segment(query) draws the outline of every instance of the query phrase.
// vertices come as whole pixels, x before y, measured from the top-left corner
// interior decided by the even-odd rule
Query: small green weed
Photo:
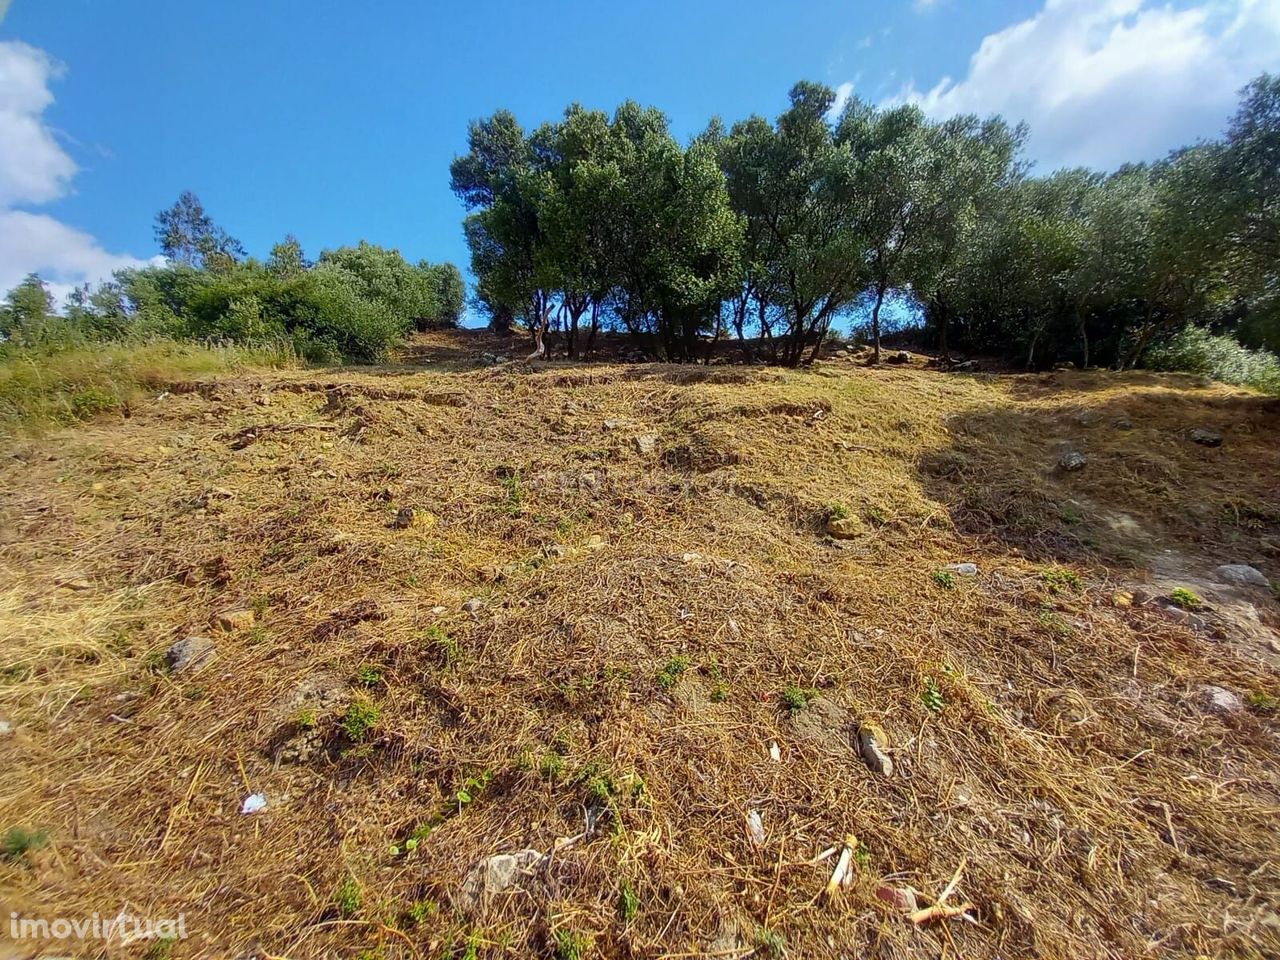
[[[370,664],[362,664],[357,670],[355,679],[358,684],[368,688],[372,688],[380,685],[383,681],[383,676],[381,671],[376,665]]]
[[[638,895],[633,885],[629,881],[623,880],[620,887],[618,901],[618,912],[625,924],[630,924],[638,914],[640,902]]]
[[[666,690],[670,690],[677,682],[682,674],[689,668],[690,664],[688,657],[681,655],[677,655],[670,658],[658,673],[656,678],[659,686]]]
[[[827,516],[828,520],[840,520],[847,519],[852,516],[851,511],[845,505],[838,503],[831,503],[827,509]]]
[[[755,931],[754,940],[755,951],[758,956],[775,960],[780,960],[785,956],[786,950],[785,940],[780,933],[765,927],[757,927]]]
[[[70,399],[71,412],[73,417],[78,420],[87,420],[101,413],[120,408],[121,402],[115,394],[101,388],[89,387],[72,395]]]
[[[360,911],[363,901],[363,894],[359,884],[354,877],[347,876],[340,885],[335,893],[334,902],[341,917],[350,918]]]
[[[0,859],[12,862],[17,862],[29,852],[40,849],[47,845],[48,839],[44,830],[35,830],[19,826],[13,826],[8,829],[0,841]]]
[[[1060,568],[1050,568],[1041,572],[1041,580],[1046,586],[1050,594],[1055,595],[1066,592],[1080,592],[1084,586],[1082,578],[1076,572]]]
[[[407,919],[414,925],[420,925],[428,921],[439,913],[439,905],[434,899],[424,898],[416,901],[411,905],[406,913]]]
[[[1177,606],[1187,610],[1193,610],[1203,606],[1203,599],[1189,589],[1182,587],[1177,587],[1170,592],[1170,600]]]
[[[432,625],[423,632],[423,641],[439,659],[443,667],[450,668],[458,664],[462,658],[462,652],[460,644],[441,627],[437,625]]]
[[[380,716],[380,712],[376,704],[368,698],[361,696],[353,700],[348,706],[344,714],[340,725],[350,740],[356,743],[363,742],[377,726]]]
[[[152,943],[145,954],[145,960],[170,960],[178,938],[172,936],[159,937],[154,943]]]
[[[1246,695],[1245,701],[1250,710],[1258,713],[1269,714],[1280,711],[1280,699],[1263,691],[1255,690]]]
[[[504,512],[511,516],[518,516],[523,512],[526,496],[526,492],[521,480],[520,472],[516,470],[510,470],[503,473],[500,477],[500,482],[503,488],[506,498],[503,508]]]
[[[945,706],[945,698],[936,680],[932,677],[925,676],[920,696],[922,704],[930,711],[936,713],[941,712]]]
[[[945,570],[937,570],[932,574],[932,578],[936,584],[946,589],[953,589],[956,584],[956,579],[952,572]]]
[[[540,759],[538,765],[538,771],[543,778],[554,781],[559,779],[564,772],[565,764],[565,758],[559,753],[552,751],[547,751]]]
[[[782,691],[780,699],[783,705],[790,713],[794,714],[803,710],[816,695],[816,691],[791,684]]]
[[[1042,607],[1037,616],[1037,620],[1040,625],[1051,632],[1060,636],[1070,636],[1075,632],[1070,624],[1060,615],[1049,607]]]
[[[584,960],[591,950],[592,946],[592,938],[586,934],[563,928],[555,932],[555,955],[558,960]]]
[[[293,723],[300,730],[314,730],[318,725],[319,720],[317,712],[314,708],[305,707],[298,710],[293,717]]]

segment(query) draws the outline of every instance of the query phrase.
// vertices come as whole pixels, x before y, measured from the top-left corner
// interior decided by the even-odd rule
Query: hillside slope
[[[1273,956],[1280,952],[1277,721],[1280,607],[1267,587],[1223,583],[1218,564],[1246,564],[1280,577],[1280,421],[1277,402],[1180,378],[1096,373],[987,377],[828,361],[806,371],[648,365],[479,365],[469,339],[440,336],[416,355],[431,364],[323,372],[262,372],[178,384],[114,417],[10,444],[0,465],[0,719],[0,823],[46,830],[49,844],[0,863],[5,903],[24,916],[134,915],[187,918],[173,957],[691,956]],[[949,905],[972,904],[968,917],[914,923],[900,908],[910,886],[924,908],[958,875]],[[848,888],[823,895],[846,841],[853,852]],[[857,745],[872,732],[893,773],[873,772]],[[1166,598],[1189,587],[1203,603],[1188,613]],[[837,541],[824,528],[833,510],[853,532]],[[249,793],[267,798],[259,813],[239,812]],[[1194,442],[1197,428],[1222,435],[1220,447]],[[1058,465],[1069,451],[1088,457],[1076,472]]]

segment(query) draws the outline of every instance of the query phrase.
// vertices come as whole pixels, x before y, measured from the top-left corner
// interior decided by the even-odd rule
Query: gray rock
[[[1118,430],[1127,431],[1134,429],[1134,425],[1131,419],[1127,417],[1119,417],[1114,421],[1114,425]]]
[[[473,597],[466,601],[462,606],[462,610],[469,613],[474,614],[478,613],[484,606],[484,601],[477,597]]]
[[[1059,460],[1059,464],[1060,469],[1066,472],[1075,472],[1081,470],[1087,465],[1088,461],[1087,457],[1083,454],[1075,451],[1070,451],[1062,455]]]
[[[826,532],[832,537],[838,540],[853,539],[861,533],[863,526],[860,518],[853,516],[838,518],[829,518],[826,524]]]
[[[166,661],[172,673],[192,672],[201,669],[212,659],[215,651],[214,641],[207,637],[195,635],[187,637],[174,643],[167,652]]]
[[[962,562],[960,563],[954,563],[946,565],[945,569],[954,572],[963,576],[976,576],[978,572],[978,568],[976,564],[971,562]]]
[[[0,720],[0,738],[12,735],[13,731],[13,726],[8,720]]]
[[[1196,443],[1211,447],[1216,447],[1221,446],[1223,442],[1223,438],[1221,434],[1215,431],[1203,428],[1197,428],[1192,430],[1190,435],[1192,440]]]
[[[873,724],[863,723],[857,731],[857,740],[859,753],[865,763],[872,772],[885,776],[891,776],[893,771],[893,762],[884,749],[887,745],[887,738],[881,729]]]
[[[1196,703],[1206,712],[1218,715],[1228,715],[1241,713],[1244,709],[1243,701],[1236,693],[1223,687],[1215,685],[1204,685],[1199,688],[1195,697]]]
[[[950,372],[977,372],[980,368],[979,362],[975,360],[967,360],[952,364],[949,368]]]
[[[1226,583],[1239,585],[1269,587],[1269,581],[1262,572],[1251,566],[1243,564],[1225,564],[1217,567],[1216,572],[1219,580]]]
[[[507,891],[518,885],[543,856],[538,850],[525,849],[512,853],[494,855],[481,860],[469,871],[458,896],[458,905],[465,911],[471,911],[480,906],[487,898]]]
[[[635,446],[639,454],[647,456],[651,455],[656,451],[657,443],[657,437],[648,434],[637,436],[634,440]]]

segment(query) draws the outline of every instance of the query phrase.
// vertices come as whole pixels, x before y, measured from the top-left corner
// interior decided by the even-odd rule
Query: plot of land
[[[1280,953],[1280,769],[1277,764],[1280,607],[1265,578],[1280,575],[1280,406],[1277,401],[1175,377],[1081,373],[995,377],[827,360],[799,373],[741,366],[480,363],[502,347],[461,332],[422,339],[405,365],[332,371],[262,371],[179,383],[92,422],[6,443],[0,470],[0,825],[44,833],[0,861],[3,901],[22,916],[187,916],[172,957],[698,956],[1003,957],[1274,956]]]

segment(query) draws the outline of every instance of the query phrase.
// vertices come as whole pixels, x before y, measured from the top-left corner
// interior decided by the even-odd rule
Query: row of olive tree
[[[30,346],[41,343],[157,336],[227,340],[249,343],[289,341],[300,355],[317,362],[378,360],[410,330],[458,324],[466,293],[460,272],[453,264],[408,263],[398,251],[366,243],[324,251],[313,264],[292,235],[274,247],[265,262],[245,257],[242,245],[212,221],[195,195],[185,193],[156,219],[156,236],[167,261],[165,265],[118,271],[109,282],[73,290],[62,313],[55,313],[52,299],[38,277],[28,277],[0,308],[0,331],[11,343]]]
[[[1246,88],[1239,111],[1222,139],[1178,150],[1159,163],[1128,165],[1108,176],[1077,168],[1038,178],[1020,177],[1010,182],[971,235],[956,270],[943,285],[922,291],[931,329],[977,348],[1019,355],[1030,367],[1063,358],[1133,367],[1150,347],[1192,324],[1234,333],[1248,345],[1280,349],[1280,77],[1263,76]]]
[[[451,165],[452,186],[469,210],[465,224],[480,305],[498,327],[536,322],[552,307],[573,356],[606,324],[642,337],[669,360],[693,360],[703,339],[732,333],[770,360],[794,365],[815,354],[836,320],[860,311],[879,359],[882,306],[890,296],[909,296],[924,310],[930,336],[945,354],[952,347],[1002,353],[1035,366],[1063,359],[1133,365],[1151,344],[1191,323],[1231,329],[1256,345],[1278,346],[1277,226],[1280,190],[1280,79],[1264,76],[1251,85],[1225,139],[1181,150],[1157,164],[1127,166],[1110,177],[1080,169],[1033,177],[1019,155],[1026,133],[996,117],[930,121],[914,105],[878,108],[853,98],[834,116],[835,93],[820,84],[798,83],[776,123],[755,116],[726,129],[717,119],[685,148],[674,139],[661,112],[626,103],[611,116],[572,105],[561,121],[526,133],[506,110],[470,125],[469,152]]]

